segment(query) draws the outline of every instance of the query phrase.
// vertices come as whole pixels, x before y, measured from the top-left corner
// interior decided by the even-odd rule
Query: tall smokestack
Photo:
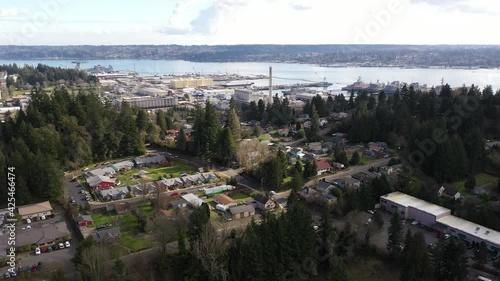
[[[269,101],[271,104],[273,100],[273,96],[272,92],[273,88],[272,81],[272,68],[270,65],[269,70]]]

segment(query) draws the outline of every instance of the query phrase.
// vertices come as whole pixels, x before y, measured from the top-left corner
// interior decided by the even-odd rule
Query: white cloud
[[[9,8],[7,9],[0,9],[0,17],[13,17],[21,15],[26,15],[27,13],[27,12],[23,10],[19,10],[15,8]]]

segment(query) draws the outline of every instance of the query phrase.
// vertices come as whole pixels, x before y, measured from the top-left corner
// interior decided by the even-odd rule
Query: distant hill
[[[495,68],[500,67],[500,46],[480,45],[341,45],[216,45],[212,46],[204,45],[189,46],[173,45],[114,45],[112,46],[0,46],[0,59],[24,60],[43,59],[71,59],[79,60],[102,59],[145,59],[182,60],[198,62],[284,62],[305,63],[338,66],[386,66],[409,67],[464,67]]]

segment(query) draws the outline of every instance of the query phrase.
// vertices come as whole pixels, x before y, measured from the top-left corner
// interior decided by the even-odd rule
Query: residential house
[[[89,215],[85,215],[79,214],[75,219],[75,220],[80,227],[84,227],[89,225],[93,225],[94,223],[92,217]]]
[[[457,190],[457,189],[451,186],[447,185],[445,186],[441,186],[438,191],[438,195],[441,196],[445,197],[452,198],[455,200],[456,200],[460,199],[461,195]]]
[[[21,219],[33,219],[40,218],[43,216],[48,216],[52,214],[53,209],[49,201],[45,201],[43,202],[37,203],[18,207],[18,212],[21,217]]]
[[[308,143],[308,146],[309,150],[313,152],[314,153],[319,153],[319,154],[323,153],[322,147],[322,143],[320,142],[315,142],[311,143]]]
[[[319,192],[324,193],[329,193],[331,189],[333,189],[335,187],[332,182],[327,181],[324,179],[320,181],[319,181],[317,185],[316,184],[316,188]]]
[[[318,156],[312,153],[304,153],[305,155],[301,158],[305,161],[308,161],[313,162],[318,160],[319,158]]]
[[[71,235],[65,222],[61,220],[61,222],[52,223],[40,225],[35,225],[30,229],[18,229],[16,232],[16,242],[15,246],[17,248],[29,245],[45,246],[49,246],[62,240],[70,239]]]
[[[351,177],[359,181],[363,184],[370,184],[373,180],[379,176],[379,175],[373,173],[366,171],[368,172],[360,172],[352,175]]]
[[[260,194],[258,194],[254,199],[256,203],[258,208],[265,211],[273,210],[276,207],[275,202],[274,202],[270,199],[267,197]]]
[[[202,174],[198,173],[197,174],[191,175],[189,175],[181,177],[181,179],[184,183],[184,185],[189,186],[193,185],[197,185],[205,183],[205,180]]]
[[[151,182],[147,183],[140,183],[130,186],[129,185],[129,190],[136,196],[144,196],[149,194],[153,194],[157,192],[158,192],[158,188],[156,184]]]
[[[329,193],[325,193],[327,194],[323,194],[323,201],[328,204],[333,204],[337,203],[338,198],[333,195]]]
[[[322,174],[330,172],[332,168],[329,162],[324,160],[321,160],[316,162],[317,170],[317,175],[322,175]]]
[[[105,167],[103,168],[94,169],[92,170],[87,172],[87,177],[98,176],[106,176],[110,177],[114,175],[116,172],[116,170],[114,168],[110,167]]]
[[[116,212],[118,215],[130,212],[131,210],[131,204],[127,202],[123,202],[125,203],[120,203],[114,204],[114,208]]]
[[[206,172],[201,174],[204,179],[205,179],[205,182],[209,183],[217,181],[219,178],[212,172]]]
[[[237,205],[237,201],[224,194],[218,194],[213,197],[215,202],[219,204],[224,206],[226,208],[232,207]]]
[[[201,199],[197,196],[192,193],[189,193],[181,196],[183,199],[194,207],[198,207],[202,205],[205,201]]]
[[[112,168],[116,171],[131,170],[129,169],[133,168],[134,164],[132,161],[126,160],[127,161],[123,161],[115,163],[110,166]]]
[[[253,206],[251,205],[239,205],[241,206],[237,206],[229,208],[229,212],[231,216],[232,219],[235,220],[243,218],[248,217],[255,215],[255,210]]]
[[[369,142],[368,145],[368,149],[373,151],[377,153],[380,153],[384,151],[387,147],[387,143],[383,142]]]
[[[129,190],[128,187],[124,186],[125,187],[120,187],[107,189],[103,190],[99,190],[99,194],[103,200],[107,201],[112,200],[117,200],[124,199],[127,194],[129,194]]]
[[[161,180],[156,182],[159,187],[164,190],[172,190],[183,186],[184,184],[184,183],[181,179],[181,178],[176,177],[178,178],[170,178],[166,179],[164,178]]]
[[[107,228],[99,230],[92,234],[93,239],[97,242],[107,244],[115,242],[119,240],[121,235],[120,230],[117,226],[112,228]]]
[[[377,156],[377,152],[373,150],[368,149],[364,149],[366,150],[363,150],[363,154],[368,157],[371,158],[375,158]]]
[[[143,167],[145,166],[162,164],[162,163],[166,162],[166,159],[164,155],[151,155],[153,156],[139,157],[134,158],[133,163],[134,161],[135,166],[139,167]]]
[[[291,156],[296,158],[297,159],[303,159],[301,158],[305,156],[305,155],[302,149],[303,148],[292,148],[289,153],[290,155]]]
[[[314,201],[321,200],[323,194],[314,189],[310,187],[307,188],[302,190],[300,193],[301,196],[308,201]]]
[[[479,186],[475,186],[473,190],[473,193],[477,195],[492,195],[496,187],[496,184],[494,183],[487,183]]]
[[[94,190],[103,190],[111,188],[115,185],[115,179],[113,179],[107,176],[102,176],[98,175],[100,176],[91,176],[87,178],[87,183],[89,187],[90,188]]]
[[[175,209],[181,208],[185,208],[187,205],[187,201],[181,198],[170,202],[170,205]]]

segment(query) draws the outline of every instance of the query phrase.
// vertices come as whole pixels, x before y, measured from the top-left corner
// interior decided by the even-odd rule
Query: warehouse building
[[[398,212],[402,218],[415,220],[426,226],[436,230],[444,232],[469,243],[479,243],[484,242],[490,250],[500,252],[500,232],[496,231],[458,217],[451,215],[451,210],[400,192],[393,192],[380,197],[380,208],[393,213]]]
[[[170,87],[174,89],[185,88],[194,88],[212,86],[214,85],[213,78],[208,78],[202,77],[200,78],[182,78],[170,80]]]
[[[178,105],[178,100],[176,96],[158,97],[153,97],[148,96],[144,97],[136,97],[124,98],[121,101],[117,100],[113,101],[114,106],[120,107],[122,103],[128,103],[132,107],[137,107],[141,109],[154,109],[172,107]]]

